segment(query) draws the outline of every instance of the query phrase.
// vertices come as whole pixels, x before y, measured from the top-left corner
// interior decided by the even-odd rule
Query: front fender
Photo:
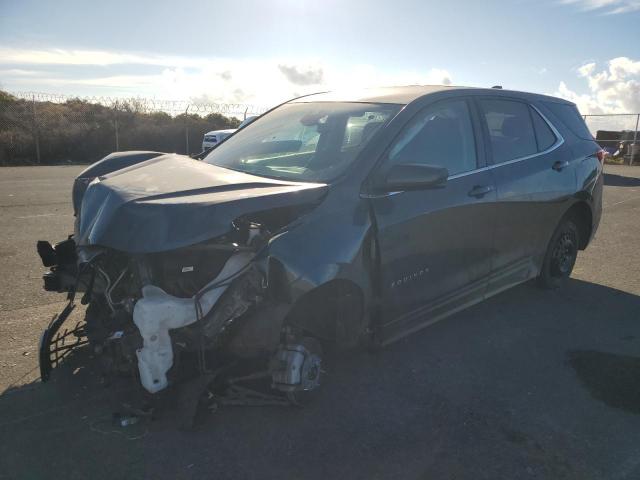
[[[127,151],[123,152],[115,152],[92,164],[80,173],[74,181],[72,195],[74,214],[77,215],[79,211],[83,196],[89,184],[94,178],[137,164],[164,154],[165,153],[150,151]]]
[[[356,201],[329,197],[320,208],[307,216],[299,223],[283,233],[271,239],[264,258],[268,265],[269,289],[278,300],[288,304],[291,312],[301,300],[310,298],[310,293],[319,291],[330,284],[352,285],[361,293],[364,325],[353,326],[349,330],[354,331],[366,327],[375,279],[374,231],[367,202],[359,197]],[[353,206],[345,209],[348,204]]]

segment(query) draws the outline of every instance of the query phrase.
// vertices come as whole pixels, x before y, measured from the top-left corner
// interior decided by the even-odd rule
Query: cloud
[[[289,65],[279,64],[278,68],[291,84],[302,86],[322,84],[323,79],[323,69],[320,67],[301,67],[294,65]]]
[[[579,94],[569,88],[565,82],[560,83],[556,95],[567,99],[576,103],[582,114],[621,113],[640,113],[640,60],[633,60],[626,57],[617,57],[609,61],[606,68],[598,70],[596,63],[588,63],[577,69],[579,77],[586,79],[588,88],[588,93]]]
[[[596,67],[596,63],[592,62],[584,65],[578,68],[578,73],[583,77],[587,77],[592,74]]]
[[[17,76],[30,77],[41,76],[47,73],[45,72],[34,70],[19,69],[13,68],[8,69],[0,69],[0,76]]]
[[[130,52],[52,49],[42,50],[6,48],[0,47],[0,69],[7,73],[3,78],[4,88],[15,91],[22,90],[40,91],[72,95],[140,96],[183,101],[193,99],[218,103],[244,103],[267,107],[280,103],[296,96],[334,89],[347,89],[391,85],[428,84],[452,85],[452,75],[444,68],[424,68],[411,71],[387,72],[368,64],[335,65],[317,60],[286,58],[236,59],[213,57],[181,57],[150,55]]]
[[[452,78],[450,73],[446,70],[436,68],[432,68],[427,74],[425,78],[427,84],[452,85]]]
[[[598,11],[605,14],[620,14],[632,12],[640,10],[640,0],[561,0],[561,3],[566,4],[579,6],[582,10],[589,11]]]
[[[198,59],[193,58],[150,55],[104,51],[53,49],[41,50],[6,48],[0,47],[0,59],[6,64],[53,65],[74,65],[78,66],[87,65],[107,66],[111,65],[128,64],[170,66],[190,66],[198,64]]]

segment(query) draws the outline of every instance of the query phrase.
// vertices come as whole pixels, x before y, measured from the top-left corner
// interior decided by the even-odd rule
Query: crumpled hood
[[[227,233],[231,228],[232,221],[243,215],[275,208],[310,204],[320,201],[328,187],[324,184],[299,183],[268,179],[215,166],[170,153],[98,178],[87,189],[82,201],[76,235],[77,246],[99,245],[131,253],[148,253],[170,250],[198,243]]]

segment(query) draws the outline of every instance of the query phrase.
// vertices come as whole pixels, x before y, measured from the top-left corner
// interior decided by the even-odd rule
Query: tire
[[[563,218],[552,235],[546,251],[541,271],[538,277],[538,285],[545,289],[557,289],[562,287],[570,276],[574,267],[577,257],[579,242],[579,231],[577,226],[572,218]]]

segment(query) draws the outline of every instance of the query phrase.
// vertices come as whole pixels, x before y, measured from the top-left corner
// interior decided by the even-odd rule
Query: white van
[[[202,145],[202,151],[208,150],[214,147],[221,142],[226,138],[236,131],[236,129],[226,129],[222,130],[218,130],[212,131],[205,133]]]

